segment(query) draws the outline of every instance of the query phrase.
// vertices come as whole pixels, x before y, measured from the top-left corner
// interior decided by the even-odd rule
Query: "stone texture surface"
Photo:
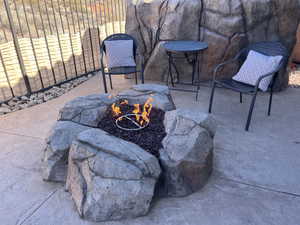
[[[198,190],[205,185],[212,171],[213,165],[213,139],[216,129],[216,123],[212,117],[201,113],[178,109],[179,110],[171,111],[166,113],[164,122],[166,129],[167,136],[163,139],[163,149],[160,150],[160,160],[163,172],[161,185],[162,187],[161,194],[169,196],[185,196]]]
[[[209,47],[200,58],[200,66],[201,78],[205,80],[212,78],[212,70],[215,65],[234,56],[240,49],[251,43],[259,41],[282,41],[288,48],[291,51],[294,45],[296,37],[296,31],[300,16],[300,4],[298,0],[226,0],[155,0],[153,1],[128,1],[127,14],[126,32],[134,36],[138,41],[140,45],[140,52],[143,56],[145,60],[145,78],[155,80],[165,80],[167,73],[167,66],[168,60],[162,45],[166,40],[200,40],[208,43]],[[233,65],[223,69],[224,78],[233,76],[239,65]],[[283,70],[277,84],[277,88],[282,88],[287,86],[288,77]],[[190,71],[187,66],[186,62],[180,63],[179,70],[183,77],[187,77]]]
[[[293,50],[293,56],[292,60],[296,62],[300,62],[300,23],[297,30],[297,41],[295,46]]]
[[[77,140],[73,144],[69,156],[69,163],[67,183],[66,185],[71,194],[79,213],[83,218],[94,221],[102,221],[123,219],[146,215],[149,209],[154,193],[156,182],[161,172],[159,164],[157,159],[136,145],[109,135],[105,132],[98,129],[90,129],[79,134]]]
[[[61,182],[65,182],[67,173],[67,165],[69,150],[71,146],[72,142],[77,136],[81,132],[87,129],[91,128],[84,126],[72,122],[66,121],[58,121],[55,125],[51,131],[49,136],[46,141],[46,147],[44,151],[43,162],[43,179],[47,181]]]
[[[93,127],[97,127],[99,123],[103,117],[108,105],[112,104],[116,100],[108,94],[100,94],[98,95],[91,95],[77,98],[67,103],[60,111],[59,120],[68,121],[72,121],[84,125]]]
[[[141,85],[136,85],[131,88],[131,89],[123,91],[124,92],[119,93],[117,97],[119,98],[123,98],[128,100],[130,105],[137,104],[144,104],[147,100],[149,97],[153,98],[153,102],[151,104],[156,108],[160,109],[164,111],[170,111],[175,109],[176,108],[170,93],[170,91],[168,87],[163,85],[151,84],[139,84]]]

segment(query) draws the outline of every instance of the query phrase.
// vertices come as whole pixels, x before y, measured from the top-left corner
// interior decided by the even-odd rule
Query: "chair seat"
[[[236,81],[232,79],[225,79],[221,80],[216,80],[215,82],[223,87],[230,89],[237,92],[246,93],[253,93],[255,91],[255,87],[251,85],[246,84]]]
[[[109,73],[113,75],[124,74],[129,74],[137,72],[141,72],[135,67],[118,67],[114,68],[105,68],[105,73]]]

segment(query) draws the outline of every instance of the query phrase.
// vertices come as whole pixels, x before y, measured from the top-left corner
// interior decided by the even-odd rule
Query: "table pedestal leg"
[[[196,102],[198,99],[198,97],[200,89],[200,73],[199,58],[199,54],[197,54],[197,59],[196,63],[197,69],[197,78],[198,82],[197,80],[198,84],[197,82],[197,87]]]
[[[188,61],[192,66],[192,81],[191,85],[192,85],[196,86],[197,90],[191,92],[196,92],[196,100],[198,100],[198,98],[200,87],[200,82],[199,59],[199,53],[195,53],[194,56],[193,60],[189,61],[188,59]],[[177,83],[180,83],[180,77],[179,72],[174,61],[173,57],[171,52],[167,52],[168,58],[168,70],[167,85],[169,85],[169,78],[171,79],[171,83],[173,88],[175,87],[174,83],[174,79],[172,70],[172,66],[174,67],[177,77]],[[197,77],[198,81],[197,80],[197,85],[195,85],[196,80],[195,82],[196,73],[197,73]],[[179,90],[181,89],[172,89],[175,90]],[[187,90],[181,90],[183,91],[189,91]],[[183,83],[181,84],[185,84],[187,83]]]
[[[167,52],[169,61],[168,66],[168,71],[169,69],[168,73],[167,82],[167,87],[169,84],[169,76],[171,79],[171,83],[174,88],[174,83],[172,71],[172,54],[170,53],[168,53]]]

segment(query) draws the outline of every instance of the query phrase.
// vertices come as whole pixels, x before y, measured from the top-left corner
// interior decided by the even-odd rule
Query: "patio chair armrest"
[[[273,75],[279,72],[279,71],[283,65],[283,62],[281,62],[276,69],[269,73],[261,76],[260,77],[257,81],[255,86],[258,88],[261,81],[265,78]]]
[[[214,69],[213,75],[213,79],[216,80],[217,74],[222,67],[229,64],[236,62],[238,58],[235,57],[235,58],[228,60],[222,63],[217,65]]]
[[[216,66],[214,70],[213,79],[216,80],[216,77],[219,70],[224,66],[228,64],[233,63],[239,60],[240,56],[246,51],[246,49],[242,49],[235,57],[224,62]]]
[[[273,75],[279,71],[275,71],[273,72],[272,72],[262,76],[256,81],[255,88],[258,89],[261,81],[265,78]]]

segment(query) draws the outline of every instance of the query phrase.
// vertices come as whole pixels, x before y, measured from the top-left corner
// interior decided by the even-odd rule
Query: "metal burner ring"
[[[136,117],[136,114],[128,114],[121,116],[118,118],[117,118],[115,122],[117,127],[120,129],[127,131],[137,131],[141,130],[145,128],[149,125],[149,124],[150,123],[145,121],[145,124],[142,126],[137,122],[133,119],[129,117]],[[119,122],[124,119],[126,119],[132,122],[133,125],[137,127],[135,128],[128,128],[122,127],[119,123]],[[137,115],[142,116],[141,114],[137,114]]]

